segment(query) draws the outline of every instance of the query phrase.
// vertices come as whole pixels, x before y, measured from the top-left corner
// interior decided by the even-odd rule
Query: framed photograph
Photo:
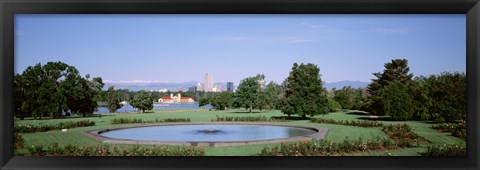
[[[116,1],[1,1],[1,7],[0,114],[0,159],[2,169],[284,169],[479,169],[478,98],[480,8],[477,0],[410,1],[348,0],[274,1],[270,0],[250,1],[208,0],[200,2],[192,0]]]

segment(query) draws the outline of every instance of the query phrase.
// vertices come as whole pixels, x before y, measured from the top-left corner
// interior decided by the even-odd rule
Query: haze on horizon
[[[193,81],[202,82],[206,72],[212,75],[215,82],[238,82],[247,77],[264,74],[267,81],[274,81],[280,83],[287,77],[293,63],[312,63],[319,66],[322,80],[326,82],[333,82],[346,80],[368,82],[375,77],[371,73],[384,71],[383,64],[393,59],[402,58],[408,59],[411,73],[415,76],[437,74],[444,72],[466,72],[466,19],[464,14],[432,15],[288,15],[98,15],[51,14],[47,15],[22,14],[15,16],[15,73],[20,73],[28,67],[40,63],[44,64],[50,61],[60,61],[76,67],[83,75],[100,76],[106,82],[184,82]]]

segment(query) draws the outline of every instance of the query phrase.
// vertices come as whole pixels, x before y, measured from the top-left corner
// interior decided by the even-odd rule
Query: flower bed
[[[161,146],[145,147],[141,147],[137,145],[130,147],[125,146],[119,147],[115,144],[112,149],[106,145],[91,145],[83,147],[78,147],[74,145],[68,145],[64,147],[59,146],[56,142],[54,144],[47,147],[46,148],[41,145],[35,146],[28,148],[28,153],[22,156],[204,156],[205,152],[202,148],[189,147],[173,146]]]
[[[24,147],[24,140],[22,136],[18,133],[15,132],[14,135],[14,143],[15,149],[19,149]]]
[[[392,125],[384,126],[383,130],[388,136],[396,141],[401,142],[417,142],[425,143],[429,142],[425,139],[419,136],[412,131],[411,127],[406,124],[395,124],[397,125]]]
[[[369,141],[364,141],[360,138],[356,140],[349,140],[347,139],[341,142],[334,142],[330,140],[314,140],[288,144],[289,143],[282,143],[279,147],[275,146],[271,148],[265,147],[261,152],[260,156],[332,156],[341,155],[349,153],[361,152],[376,151],[388,149],[406,148],[417,147],[419,143],[415,144],[411,142],[396,142],[385,137]]]
[[[450,145],[444,144],[446,145],[433,145],[427,146],[427,151],[424,153],[421,154],[424,156],[466,156],[467,150],[466,151],[466,146],[457,144],[448,144]]]
[[[449,132],[454,136],[459,138],[466,139],[466,123],[462,122],[463,123],[444,123],[436,125],[432,125],[432,129],[436,129],[442,132]]]

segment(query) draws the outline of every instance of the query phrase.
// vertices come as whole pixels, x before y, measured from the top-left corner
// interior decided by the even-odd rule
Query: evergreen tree
[[[372,79],[372,82],[368,86],[367,90],[372,99],[368,101],[368,110],[374,114],[381,115],[385,115],[385,112],[383,104],[381,100],[381,96],[377,92],[394,81],[405,84],[410,84],[412,80],[413,74],[409,73],[408,60],[404,59],[395,59],[390,62],[385,64],[385,68],[383,73],[376,73],[372,74],[378,79]]]
[[[119,92],[115,91],[114,86],[110,86],[112,87],[109,87],[107,93],[108,91],[108,108],[110,113],[114,113],[115,112],[122,107],[122,104],[120,104],[118,93]]]

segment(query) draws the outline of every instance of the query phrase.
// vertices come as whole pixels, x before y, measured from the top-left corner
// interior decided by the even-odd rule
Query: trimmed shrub
[[[13,130],[17,133],[28,133],[43,132],[53,130],[57,130],[74,128],[81,127],[93,126],[95,125],[95,121],[85,120],[81,120],[83,121],[77,121],[75,122],[71,121],[59,122],[58,124],[54,125],[42,125],[38,126],[34,125],[15,125]]]
[[[120,117],[122,118],[115,118],[111,119],[111,124],[126,124],[143,123],[153,123],[153,121],[148,121],[138,118],[126,118]]]
[[[144,123],[158,123],[175,122],[191,122],[190,118],[176,118],[158,119],[157,118],[154,120],[146,120],[138,118],[115,118],[111,120],[111,124],[127,124]]]
[[[379,127],[383,126],[383,123],[374,121],[358,121],[350,120],[352,121],[346,120],[337,120],[331,119],[317,118],[313,118],[312,117],[311,122],[316,123],[320,123],[335,124],[346,125],[350,126],[369,127]]]
[[[166,119],[155,119],[156,124],[157,123],[164,122],[191,122],[190,118],[168,118]]]
[[[431,145],[427,146],[427,151],[423,153],[422,154],[422,155],[427,156],[466,156],[467,151],[465,145],[455,144],[446,144],[442,145]]]
[[[289,121],[285,119],[287,118],[268,118],[264,116],[255,116],[237,117],[219,116],[217,114],[216,119],[215,119],[210,120],[213,122],[282,122]]]
[[[57,142],[45,148],[41,145],[35,146],[28,148],[29,153],[24,156],[204,156],[204,149],[200,148],[180,146],[158,146],[158,145],[151,147],[141,147],[137,145],[130,147],[125,146],[121,147],[114,145],[112,149],[106,145],[92,145],[80,147],[73,145],[68,145],[64,147],[59,146]]]

